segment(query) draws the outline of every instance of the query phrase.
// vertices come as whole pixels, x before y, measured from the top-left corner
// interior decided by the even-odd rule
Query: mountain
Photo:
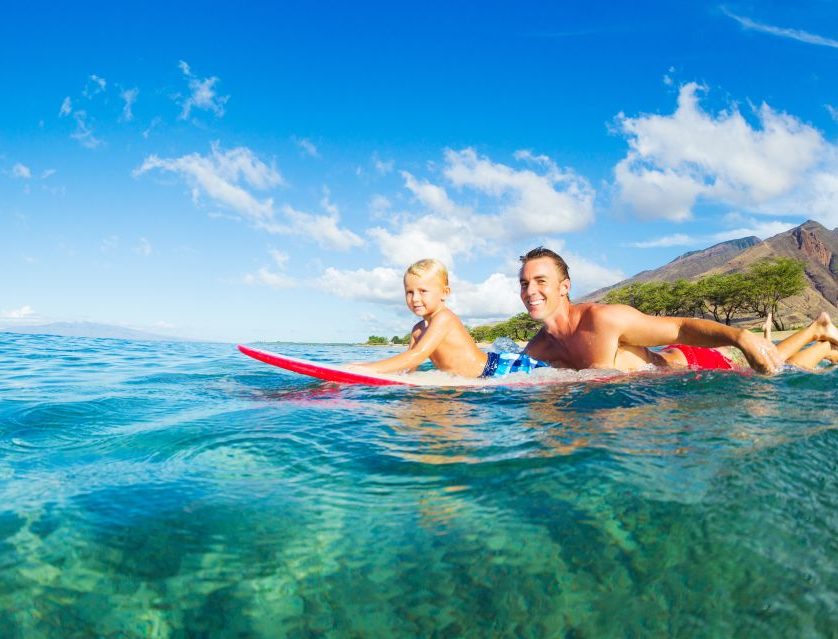
[[[674,281],[680,279],[692,279],[705,274],[709,271],[725,265],[732,259],[749,249],[762,243],[755,235],[719,243],[705,249],[686,253],[676,258],[667,264],[656,269],[643,271],[629,278],[611,286],[600,289],[584,296],[580,301],[600,301],[610,290],[622,287],[635,282],[656,281]]]
[[[6,332],[24,334],[38,334],[77,337],[109,338],[118,339],[126,339],[148,341],[185,341],[181,339],[159,335],[117,326],[85,322],[57,322],[43,325],[12,325],[0,326],[0,332]]]
[[[817,222],[810,220],[797,227],[762,241],[755,237],[748,237],[721,243],[700,251],[689,252],[659,268],[642,272],[613,286],[593,292],[579,301],[600,301],[609,290],[633,283],[654,280],[673,281],[681,278],[692,279],[715,273],[743,272],[760,259],[775,257],[789,257],[803,261],[807,286],[803,294],[786,299],[781,304],[781,313],[791,324],[800,324],[814,317],[823,310],[838,317],[838,229],[829,230]]]

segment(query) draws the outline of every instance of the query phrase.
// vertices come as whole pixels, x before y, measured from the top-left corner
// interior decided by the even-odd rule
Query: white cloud
[[[315,144],[306,138],[305,138],[295,140],[296,143],[305,155],[315,158],[319,158],[320,157],[318,149]]]
[[[363,240],[350,230],[341,228],[339,224],[339,218],[335,208],[333,213],[325,216],[306,213],[295,209],[289,205],[284,205],[283,212],[290,225],[278,225],[273,228],[274,232],[301,235],[313,240],[319,245],[325,248],[332,248],[338,250],[346,250],[363,244]]]
[[[31,170],[26,166],[21,163],[16,163],[12,168],[12,175],[16,178],[27,179],[31,178]]]
[[[728,16],[736,21],[745,29],[758,31],[779,37],[790,39],[810,44],[834,48],[838,48],[838,40],[828,38],[801,30],[790,28],[778,27],[758,22],[746,17],[739,16],[722,7],[722,11]]]
[[[454,262],[455,255],[468,253],[479,246],[483,246],[483,242],[475,236],[472,228],[466,221],[434,215],[427,215],[416,221],[405,223],[398,232],[392,233],[382,227],[374,227],[367,232],[377,242],[379,250],[387,263],[401,266],[405,266],[420,259],[434,257],[442,261],[450,267]]]
[[[518,158],[533,161],[546,167],[546,173],[537,173],[528,169],[518,170],[477,155],[473,148],[460,151],[447,150],[444,174],[452,184],[458,187],[468,187],[501,200],[500,221],[508,233],[514,236],[521,236],[533,233],[557,233],[583,229],[593,221],[593,202],[595,193],[588,181],[568,169],[560,170],[550,159],[543,156],[533,156],[530,152],[518,151]]]
[[[387,161],[383,160],[379,157],[377,153],[374,153],[372,157],[373,166],[378,173],[382,175],[386,175],[390,173],[394,170],[394,161],[392,160]]]
[[[56,173],[56,169],[47,169],[42,172],[40,178],[43,180],[47,179]]]
[[[822,159],[828,147],[818,131],[789,115],[776,112],[764,103],[755,112],[760,124],[758,129],[751,127],[736,108],[714,116],[703,111],[697,101],[698,84],[690,83],[681,88],[675,113],[669,116],[643,115],[632,119],[620,113],[617,119],[619,127],[628,140],[630,150],[614,169],[621,198],[642,217],[681,221],[691,217],[693,207],[699,198],[768,213],[775,202],[801,184]]]
[[[64,117],[70,115],[72,111],[72,102],[70,96],[64,98],[61,105],[59,113],[59,117]]]
[[[649,240],[629,243],[626,245],[635,248],[655,248],[664,247],[685,246],[694,244],[701,241],[688,235],[680,233],[675,234]]]
[[[103,144],[103,141],[95,136],[92,126],[88,125],[87,114],[84,110],[74,111],[73,116],[76,123],[76,128],[75,132],[71,134],[71,138],[77,140],[80,144],[86,148],[93,149],[98,147]]]
[[[703,247],[707,247],[720,242],[754,236],[763,240],[796,227],[797,223],[779,221],[775,220],[760,220],[753,218],[747,218],[737,213],[730,213],[723,218],[723,223],[733,225],[732,228],[714,233],[693,236],[679,233],[643,241],[625,244],[630,247],[640,248],[650,248],[699,245]]]
[[[258,199],[245,188],[265,189],[282,184],[283,180],[278,171],[260,160],[246,147],[238,147],[225,152],[216,141],[211,146],[211,153],[205,156],[195,153],[176,158],[166,159],[151,154],[133,173],[135,177],[155,169],[167,171],[181,175],[193,187],[193,198],[197,200],[202,193],[215,202],[235,211],[260,228],[270,230],[274,224],[273,198]]]
[[[269,252],[275,265],[274,270],[267,266],[263,266],[258,269],[256,273],[250,274],[246,274],[243,279],[244,283],[251,285],[261,285],[268,286],[272,288],[289,288],[296,285],[295,281],[282,272],[289,258],[288,255],[276,249],[271,249]]]
[[[348,271],[329,267],[324,272],[315,282],[318,287],[327,292],[346,299],[353,299],[362,301],[404,305],[404,297],[402,277],[402,272],[389,268],[377,267],[370,270],[362,269]]]
[[[391,212],[392,204],[388,198],[380,194],[376,194],[371,199],[369,204],[370,214],[373,219],[383,219]]]
[[[132,121],[134,117],[133,115],[132,108],[137,99],[140,89],[134,88],[121,91],[120,96],[123,99],[124,103],[120,119],[122,121],[128,122]]]
[[[262,285],[274,288],[289,288],[295,285],[294,280],[283,274],[263,266],[258,269],[256,273],[244,275],[244,282],[249,285]]]
[[[517,277],[512,277],[499,273],[494,273],[481,283],[472,283],[452,276],[451,281],[452,294],[449,303],[450,308],[465,321],[508,318],[507,317],[524,311],[519,294],[519,283]]]
[[[143,139],[148,139],[151,132],[163,121],[159,116],[155,116],[151,121],[148,128],[142,132]]]
[[[572,285],[572,292],[574,296],[581,296],[587,293],[623,280],[627,276],[619,269],[609,268],[571,252],[562,251],[561,255],[567,263]]]
[[[19,308],[7,311],[6,310],[0,311],[0,318],[8,320],[22,320],[35,318],[36,314],[30,305],[25,305]]]
[[[202,80],[194,76],[188,64],[184,61],[179,61],[179,67],[184,75],[188,80],[188,84],[191,94],[183,101],[180,119],[187,119],[190,115],[193,108],[210,111],[220,118],[224,115],[224,107],[230,96],[218,96],[215,86],[219,81],[218,77],[213,76]]]
[[[88,77],[88,81],[82,93],[84,97],[91,98],[99,93],[106,91],[107,83],[105,79],[93,74]]]
[[[468,211],[459,207],[451,201],[445,189],[439,186],[435,185],[423,180],[417,180],[414,176],[404,170],[401,174],[405,182],[405,185],[422,204],[430,210],[443,215],[460,216],[470,213]]]
[[[153,251],[151,244],[147,238],[141,237],[138,242],[134,250],[137,254],[148,257]]]

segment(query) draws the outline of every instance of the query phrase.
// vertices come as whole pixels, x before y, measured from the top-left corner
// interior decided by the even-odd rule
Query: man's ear
[[[571,282],[569,278],[565,278],[560,284],[559,289],[561,296],[569,296],[571,286]]]

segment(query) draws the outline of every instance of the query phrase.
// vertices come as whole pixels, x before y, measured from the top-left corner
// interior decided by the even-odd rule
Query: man
[[[677,344],[705,347],[734,346],[740,350],[751,367],[760,372],[775,373],[784,361],[772,342],[751,332],[707,320],[691,318],[649,316],[629,306],[588,303],[573,304],[568,297],[571,284],[566,263],[559,255],[540,246],[521,257],[520,282],[521,299],[531,317],[544,323],[541,329],[523,351],[536,359],[549,362],[554,366],[578,369],[602,368],[632,371],[649,364],[668,366],[688,365],[690,356],[675,349],[658,353],[647,347]],[[692,349],[696,353],[703,353],[704,349]]]

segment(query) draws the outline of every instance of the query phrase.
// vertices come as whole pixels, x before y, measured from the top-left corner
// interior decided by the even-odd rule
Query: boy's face
[[[449,288],[443,285],[437,273],[424,273],[420,275],[407,274],[404,279],[405,300],[408,308],[418,316],[426,317],[434,313],[444,306],[445,299],[450,292]]]

